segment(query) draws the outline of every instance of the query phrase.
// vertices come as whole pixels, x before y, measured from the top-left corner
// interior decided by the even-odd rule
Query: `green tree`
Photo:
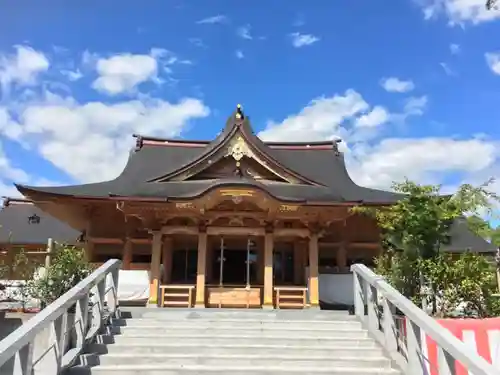
[[[461,316],[489,317],[498,315],[500,311],[499,301],[494,295],[496,291],[496,284],[495,265],[491,263],[489,259],[479,254],[466,252],[457,257],[449,253],[440,253],[433,258],[420,261],[419,267],[426,280],[435,286],[437,292],[436,305],[433,310],[434,314],[440,317],[455,316],[458,309]]]
[[[490,241],[498,247],[500,247],[500,226],[495,227],[497,228],[491,229],[490,236]]]
[[[434,261],[443,245],[449,242],[449,230],[454,220],[467,214],[478,216],[480,211],[491,210],[495,201],[498,201],[498,196],[488,190],[491,180],[477,187],[467,184],[461,185],[454,195],[442,195],[440,191],[441,187],[433,185],[420,185],[408,180],[401,183],[393,183],[393,189],[397,192],[403,194],[403,198],[393,205],[386,207],[356,207],[352,211],[366,214],[375,218],[381,230],[383,244],[386,251],[383,256],[387,259],[377,259],[377,271],[387,277],[398,290],[408,297],[413,299],[415,303],[419,303],[424,285],[428,282],[432,292],[432,296],[436,295],[440,286],[434,279],[426,280],[422,267],[426,260]],[[436,304],[435,297],[432,304]],[[386,257],[390,257],[390,263]]]
[[[494,228],[485,220],[478,216],[472,215],[467,218],[469,228],[475,233],[480,236],[490,241],[497,246],[500,247],[500,225]]]
[[[496,9],[497,1],[499,0],[486,0],[486,7],[489,11],[490,10]]]
[[[93,271],[93,267],[85,258],[84,252],[82,249],[70,246],[56,245],[53,252],[50,266],[46,269],[40,277],[33,280],[29,283],[29,291],[31,296],[40,300],[43,307],[51,303],[68,291],[74,286],[89,275]]]
[[[468,223],[469,229],[477,235],[481,237],[489,240],[491,236],[492,232],[492,229],[490,225],[487,221],[476,215],[472,215],[466,218]]]
[[[3,256],[0,262],[0,279],[7,281],[0,285],[0,300],[12,302],[15,301],[22,304],[22,309],[25,310],[26,304],[29,298],[29,292],[26,282],[32,278],[38,266],[38,264],[34,258],[29,256],[24,249],[11,248],[9,251],[14,251],[15,253],[12,258],[5,256]],[[10,263],[7,259],[11,259]]]

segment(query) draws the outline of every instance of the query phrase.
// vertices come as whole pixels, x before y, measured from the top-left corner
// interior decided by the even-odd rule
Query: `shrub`
[[[61,245],[57,245],[54,249],[50,265],[47,269],[43,269],[34,279],[29,282],[29,292],[32,297],[39,299],[43,307],[53,302],[89,275],[93,270],[92,266],[85,258],[83,250],[75,247]]]

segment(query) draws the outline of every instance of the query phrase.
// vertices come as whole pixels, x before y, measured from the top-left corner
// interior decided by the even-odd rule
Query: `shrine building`
[[[353,286],[348,266],[357,261],[373,265],[373,259],[381,250],[379,231],[374,219],[351,212],[353,206],[385,206],[393,204],[403,196],[392,192],[362,187],[354,183],[347,172],[343,153],[338,150],[338,141],[292,143],[280,142],[264,142],[255,135],[248,118],[238,106],[219,135],[213,141],[195,141],[157,138],[135,135],[136,144],[122,173],[114,180],[72,186],[44,187],[16,185],[19,191],[39,209],[80,233],[88,259],[97,264],[112,258],[123,259],[123,270],[143,270],[149,273],[149,303],[164,306],[216,307],[262,307],[299,308],[319,305],[321,293],[337,295],[340,302]],[[448,250],[457,252],[469,250],[490,254],[496,251],[493,246],[470,232],[464,219],[453,224]],[[339,276],[323,284],[319,281],[323,275]]]

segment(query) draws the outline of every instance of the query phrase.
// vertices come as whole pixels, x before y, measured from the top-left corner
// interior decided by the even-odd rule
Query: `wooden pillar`
[[[207,250],[207,233],[200,231],[198,235],[198,246],[197,269],[196,296],[196,308],[205,308],[205,282]]]
[[[264,308],[273,308],[273,255],[274,241],[274,237],[273,233],[265,233],[264,254],[264,296],[263,300]]]
[[[163,274],[162,281],[165,285],[171,282],[172,262],[172,244],[173,242],[171,237],[166,237],[163,243],[162,261],[163,267]]]
[[[123,254],[122,261],[122,269],[126,270],[130,270],[132,261],[133,251],[133,244],[130,238],[126,238],[124,244]]]
[[[88,262],[92,262],[94,257],[93,257],[95,250],[95,246],[94,242],[90,239],[87,238],[85,241],[84,248],[85,258]]]
[[[162,235],[161,231],[153,231],[152,247],[152,251],[150,271],[150,291],[149,304],[154,305],[158,305],[158,293],[160,274],[161,249],[162,245]]]
[[[86,225],[86,228],[84,232],[86,234],[83,236],[84,242],[84,255],[87,262],[92,262],[93,260],[94,250],[95,246],[91,239],[91,237],[92,231],[91,233],[92,225],[91,227],[92,222],[89,218]]]
[[[309,298],[311,307],[319,307],[319,283],[318,278],[319,274],[318,267],[318,235],[314,233],[311,233],[309,241]]]

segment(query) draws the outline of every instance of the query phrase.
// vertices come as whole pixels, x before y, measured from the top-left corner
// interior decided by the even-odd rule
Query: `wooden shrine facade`
[[[366,217],[351,214],[350,206],[314,207],[278,202],[263,191],[248,189],[215,189],[198,199],[184,202],[164,203],[123,201],[98,205],[89,209],[89,226],[86,235],[86,250],[90,260],[99,263],[112,257],[122,259],[124,269],[151,271],[150,303],[166,306],[233,306],[252,307],[269,306],[292,307],[315,306],[319,305],[318,284],[318,272],[349,272],[348,266],[355,261],[371,262],[380,249],[377,227]],[[126,216],[125,233],[116,224],[122,222]]]
[[[136,144],[122,173],[113,180],[81,185],[47,187],[17,186],[19,191],[45,212],[83,234],[89,259],[97,263],[113,258],[122,258],[125,270],[141,269],[150,271],[150,303],[175,306],[268,306],[291,307],[316,306],[319,302],[318,273],[347,272],[350,263],[360,261],[370,264],[380,250],[378,227],[372,219],[352,213],[351,208],[356,205],[385,206],[393,204],[402,198],[401,194],[362,187],[354,183],[347,172],[343,153],[338,150],[338,141],[284,143],[280,142],[265,142],[255,135],[248,118],[239,106],[228,119],[222,132],[212,141],[189,141],[136,136]],[[458,223],[451,242],[454,248],[489,252],[491,247],[483,240],[475,238],[465,226]]]

